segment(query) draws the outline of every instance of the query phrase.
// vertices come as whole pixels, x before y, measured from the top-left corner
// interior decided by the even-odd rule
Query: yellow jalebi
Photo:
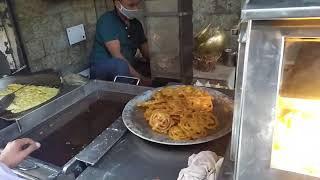
[[[201,89],[196,88],[192,86],[178,86],[174,87],[166,87],[154,94],[151,100],[140,104],[138,106],[144,109],[144,116],[153,130],[159,133],[166,134],[173,140],[192,140],[207,136],[211,130],[214,130],[217,126],[217,120],[213,113],[213,97],[207,92]]]

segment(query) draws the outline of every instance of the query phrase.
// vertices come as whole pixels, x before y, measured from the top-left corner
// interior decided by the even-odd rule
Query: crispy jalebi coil
[[[207,136],[207,130],[205,127],[198,119],[192,118],[192,115],[183,117],[178,125],[185,133],[190,139],[196,139]]]
[[[180,126],[174,126],[170,128],[168,134],[171,139],[176,140],[186,140],[190,139],[181,128]]]
[[[199,123],[200,123],[202,127],[204,127],[209,130],[213,130],[214,129],[218,126],[217,122],[218,122],[216,118],[213,114],[212,112],[195,112],[193,115],[193,119],[197,119]]]
[[[216,118],[213,113],[213,105],[212,103],[213,99],[207,91],[190,86],[179,86],[175,87],[168,87],[154,93],[152,99],[137,106],[144,109],[144,116],[153,130],[159,133],[168,134],[171,139],[176,140],[188,140],[195,139],[207,136],[211,130],[214,130],[218,126]]]
[[[195,97],[189,97],[186,102],[187,102],[187,104],[191,109],[204,111],[208,111],[212,110],[213,106],[212,108],[212,102],[211,98],[203,97],[199,97],[193,96]]]
[[[172,126],[174,125],[174,121],[170,118],[170,115],[163,111],[155,111],[150,117],[149,124],[152,128],[155,131],[161,133],[167,133]]]

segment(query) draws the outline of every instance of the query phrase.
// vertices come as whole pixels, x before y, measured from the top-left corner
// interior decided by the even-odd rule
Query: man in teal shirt
[[[146,64],[149,59],[148,45],[147,42],[142,25],[136,18],[139,13],[139,8],[140,0],[114,0],[115,8],[113,11],[107,12],[99,18],[97,23],[95,41],[93,49],[90,56],[91,66],[90,64],[91,76],[92,79],[109,80],[113,80],[114,77],[118,75],[139,77],[144,85],[151,85],[151,80],[138,73],[134,67],[134,64],[138,63],[135,57],[138,48],[144,58]],[[146,71],[150,71],[149,69],[145,69]],[[144,67],[149,68],[147,65]]]

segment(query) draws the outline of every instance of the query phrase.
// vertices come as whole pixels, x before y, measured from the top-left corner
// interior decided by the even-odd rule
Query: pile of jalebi
[[[196,88],[192,86],[176,86],[174,87],[167,87],[157,92],[153,95],[152,99],[138,105],[145,110],[144,116],[153,130],[159,133],[168,134],[171,139],[176,140],[192,140],[207,136],[210,130],[214,130],[217,126],[217,120],[213,113],[213,97],[207,92],[201,89]]]

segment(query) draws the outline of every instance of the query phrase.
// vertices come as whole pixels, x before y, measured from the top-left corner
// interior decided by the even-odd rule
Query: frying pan
[[[11,76],[0,79],[0,89],[4,89],[10,84],[14,83],[19,84],[23,84],[40,86],[44,86],[57,88],[59,89],[59,93],[61,93],[61,88],[63,87],[61,82],[59,73],[55,72],[39,72],[41,73],[36,73],[28,75],[22,76],[23,75],[17,76]],[[0,114],[0,119],[11,121],[14,120],[18,120],[29,113],[30,112],[40,107],[44,104],[48,102],[49,101],[47,101],[33,108],[23,112],[17,113],[12,113],[9,111],[5,111],[1,113]],[[55,98],[52,98],[50,101]],[[58,93],[58,95],[56,97],[60,95]]]

